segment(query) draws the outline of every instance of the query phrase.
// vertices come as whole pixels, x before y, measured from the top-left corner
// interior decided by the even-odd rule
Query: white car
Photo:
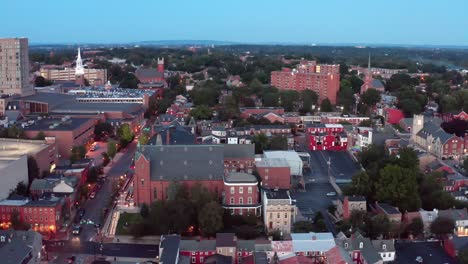
[[[325,195],[330,196],[336,196],[336,192],[329,192]]]

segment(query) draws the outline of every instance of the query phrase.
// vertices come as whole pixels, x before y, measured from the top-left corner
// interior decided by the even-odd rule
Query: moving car
[[[78,225],[74,227],[72,231],[72,234],[75,235],[79,235],[81,233],[82,227],[79,225]]]

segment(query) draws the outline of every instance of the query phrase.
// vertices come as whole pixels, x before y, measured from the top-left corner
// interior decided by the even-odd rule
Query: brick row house
[[[14,211],[18,212],[20,220],[30,225],[33,230],[45,235],[53,236],[53,234],[62,227],[63,219],[64,198],[52,197],[48,199],[32,200],[27,198],[19,200],[8,199],[0,202],[0,212],[1,218],[0,227],[4,229],[11,227],[12,215]]]
[[[261,215],[261,204],[259,200],[258,182],[256,177],[254,175],[240,172],[229,172],[224,178],[224,188],[222,196],[223,196],[222,200],[223,208],[230,211],[232,215],[233,214],[243,215],[250,214],[254,214],[257,216]]]
[[[344,131],[344,127],[340,124],[310,124],[306,126],[307,135],[306,140],[308,141],[309,149],[313,151],[328,150],[342,151],[347,150],[348,142],[346,133]]]

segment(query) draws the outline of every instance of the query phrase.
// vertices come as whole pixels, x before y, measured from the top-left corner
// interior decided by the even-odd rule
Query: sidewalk
[[[113,159],[108,163],[106,167],[103,168],[104,175],[105,174],[107,174],[112,167],[113,167],[114,163],[118,162],[120,159],[124,154],[125,153],[120,152],[115,155],[114,159]]]

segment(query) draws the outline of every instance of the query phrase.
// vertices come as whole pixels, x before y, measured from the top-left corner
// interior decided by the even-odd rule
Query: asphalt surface
[[[159,253],[159,245],[137,244],[113,243],[106,243],[102,244],[98,242],[82,242],[73,238],[72,240],[65,241],[45,241],[44,243],[49,253],[61,252],[59,254],[64,254],[68,257],[74,255],[98,255],[116,257],[145,258],[155,258]]]
[[[83,253],[84,254],[95,254],[89,250],[93,242],[98,240],[97,235],[99,231],[94,225],[95,224],[99,224],[103,226],[105,221],[103,217],[105,210],[109,205],[113,186],[117,183],[118,178],[124,174],[130,167],[136,148],[137,143],[136,140],[129,144],[126,149],[122,150],[123,155],[119,160],[114,162],[107,174],[107,179],[100,190],[96,191],[96,197],[93,199],[88,199],[84,204],[85,214],[82,220],[90,220],[93,224],[86,224],[82,225],[82,231],[79,236],[70,235],[70,242],[73,242],[74,247],[64,247],[67,251],[54,250],[53,253],[59,253],[54,255],[58,258],[53,262],[58,263],[65,263],[66,258],[71,255]],[[116,246],[112,246],[108,250],[105,243],[103,252],[105,256],[108,252],[114,254],[108,256],[119,256],[138,257],[138,253],[144,258],[144,251],[137,250],[133,253],[129,250],[115,250]],[[122,248],[127,249],[134,247],[136,248],[141,245],[127,245]],[[78,245],[85,245],[83,246],[76,246]],[[62,241],[65,243],[68,241]]]

